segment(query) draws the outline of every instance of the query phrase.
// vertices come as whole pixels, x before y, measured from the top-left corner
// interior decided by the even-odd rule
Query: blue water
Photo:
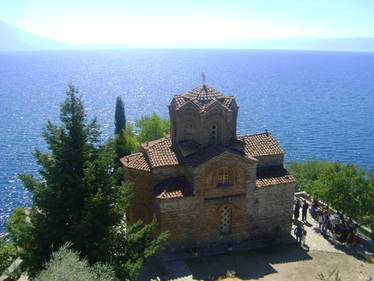
[[[31,173],[37,175],[38,168],[32,155],[34,146],[46,150],[41,134],[43,126],[47,120],[58,121],[59,105],[63,101],[69,80],[78,87],[83,98],[89,117],[97,116],[102,129],[104,138],[112,134],[115,97],[122,94],[125,104],[128,122],[154,111],[164,117],[168,116],[167,105],[175,93],[183,93],[201,84],[201,71],[207,72],[207,84],[227,95],[234,95],[239,105],[238,134],[255,133],[269,129],[287,152],[286,160],[304,160],[309,158],[350,161],[369,169],[374,167],[374,53],[231,50],[120,50],[116,51],[72,51],[9,53],[0,53],[0,232],[7,216],[18,205],[27,206],[31,204],[30,195],[22,186],[16,175],[20,173]]]

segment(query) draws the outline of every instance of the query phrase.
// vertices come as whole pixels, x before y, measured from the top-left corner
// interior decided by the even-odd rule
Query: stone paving
[[[357,245],[352,249],[347,248],[344,244],[334,240],[329,232],[324,237],[319,231],[318,226],[318,222],[309,216],[306,223],[303,223],[303,226],[307,232],[304,249],[312,251],[319,251],[352,255],[359,254],[367,254],[374,255],[373,251],[368,249],[361,245]],[[158,257],[162,260],[163,267],[167,273],[157,280],[193,281],[192,273],[183,260],[193,257],[192,253],[184,252],[175,252],[173,253],[165,253]],[[232,250],[233,252],[246,251],[268,246],[264,242],[258,241],[246,241],[246,242],[234,245],[233,245]],[[217,247],[207,248],[201,248],[198,256],[212,256],[227,253],[227,246],[223,245]],[[284,244],[296,243],[293,232],[295,225],[292,226],[291,236],[287,237],[281,241]],[[144,274],[140,274],[139,280],[151,280],[146,278]],[[158,278],[150,278],[154,281]]]
[[[158,260],[154,257],[149,260],[142,270],[138,280],[162,280],[185,281],[194,281],[191,271],[183,260],[195,257],[192,252],[184,251],[179,252],[165,252],[158,256]],[[358,245],[352,249],[348,249],[345,245],[333,240],[330,232],[328,232],[326,236],[321,235],[318,228],[318,222],[309,216],[306,223],[302,224],[307,232],[305,249],[312,251],[320,251],[352,255],[357,254],[367,254],[374,255],[373,251],[368,249],[361,245]],[[246,241],[238,244],[232,245],[232,252],[247,251],[264,247],[268,245],[261,241]],[[228,252],[227,245],[219,245],[215,247],[203,248],[199,248],[199,256],[211,256],[223,254]],[[285,244],[295,243],[293,236],[294,225],[291,232],[291,236],[287,237],[281,242]],[[1,276],[0,280],[4,280],[6,276]],[[157,273],[165,273],[162,275]]]
[[[307,247],[309,250],[329,252],[345,254],[374,254],[373,251],[368,249],[361,245],[356,245],[354,248],[350,249],[340,242],[333,239],[331,233],[328,231],[324,237],[319,231],[318,222],[309,216],[307,219],[307,223],[302,224],[304,228],[307,232],[307,234],[305,242]],[[294,230],[295,226],[294,224],[293,228]],[[293,235],[293,229],[291,235]]]

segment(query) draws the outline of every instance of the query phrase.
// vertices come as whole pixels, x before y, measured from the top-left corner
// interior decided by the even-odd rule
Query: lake
[[[0,52],[0,232],[5,220],[17,205],[29,206],[32,198],[17,178],[18,173],[29,173],[37,175],[38,168],[32,155],[35,147],[46,150],[41,134],[47,120],[58,122],[59,107],[65,96],[69,81],[79,88],[89,119],[96,115],[103,132],[103,139],[112,135],[114,128],[114,108],[116,96],[121,95],[125,103],[127,121],[132,123],[141,116],[155,112],[163,117],[168,117],[167,105],[175,94],[182,94],[202,83],[201,72],[205,71],[207,75],[206,84],[227,95],[234,95],[239,106],[238,123],[238,135],[262,132],[266,129],[272,132],[286,152],[286,160],[324,159],[355,163],[369,170],[374,168],[374,53],[295,51],[227,50],[139,49],[141,50],[10,52]]]

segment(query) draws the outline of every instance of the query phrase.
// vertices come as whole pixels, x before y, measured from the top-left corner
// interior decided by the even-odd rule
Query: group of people
[[[326,231],[329,230],[332,234],[333,239],[346,244],[348,248],[351,248],[357,244],[358,237],[359,225],[354,223],[350,217],[345,222],[343,213],[336,211],[334,215],[330,218],[329,214],[324,211],[318,214],[318,219],[320,230],[323,235],[326,235]]]
[[[306,230],[302,227],[302,223],[301,224],[298,220],[300,215],[300,210],[301,208],[301,212],[302,222],[306,223],[307,219],[307,213],[309,206],[309,205],[306,200],[303,201],[303,205],[301,206],[300,200],[298,198],[295,203],[294,210],[294,222],[296,225],[294,232],[295,235],[299,244],[301,244],[305,245],[305,239],[307,234]]]
[[[312,200],[310,211],[311,216],[318,221],[320,233],[325,236],[328,229],[332,234],[333,239],[338,241],[342,243],[346,243],[347,247],[350,248],[357,244],[358,236],[359,225],[355,224],[350,218],[345,221],[344,216],[344,212],[336,211],[334,215],[330,218],[328,205],[322,205],[320,209],[318,206],[318,203],[314,200]],[[303,228],[301,223],[298,220],[300,213],[300,208],[302,215],[302,222],[306,222],[308,207],[309,209],[309,205],[305,199],[302,206],[299,199],[297,199],[294,206],[294,223],[297,224],[294,233],[299,243],[303,240],[305,241],[306,232]]]
[[[309,205],[305,199],[303,202],[303,203],[302,207],[299,199],[297,199],[294,208],[294,220],[295,224],[297,222],[300,215],[300,210],[301,208],[302,221],[305,222],[306,222],[307,218],[307,213],[309,206]]]

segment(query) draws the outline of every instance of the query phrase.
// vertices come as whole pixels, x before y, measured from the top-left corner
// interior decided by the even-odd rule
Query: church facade
[[[293,203],[296,180],[283,166],[285,152],[269,131],[240,137],[236,134],[238,110],[234,97],[225,95],[207,85],[201,85],[182,95],[175,95],[168,106],[170,118],[170,133],[160,139],[142,144],[139,152],[126,156],[121,159],[124,170],[124,180],[134,182],[134,195],[127,214],[128,223],[132,224],[140,219],[147,223],[156,215],[160,231],[169,231],[168,244],[172,246],[190,245],[198,241],[201,245],[226,241],[237,241],[261,237],[263,234],[271,233],[274,227],[278,227],[284,233],[290,233]]]

